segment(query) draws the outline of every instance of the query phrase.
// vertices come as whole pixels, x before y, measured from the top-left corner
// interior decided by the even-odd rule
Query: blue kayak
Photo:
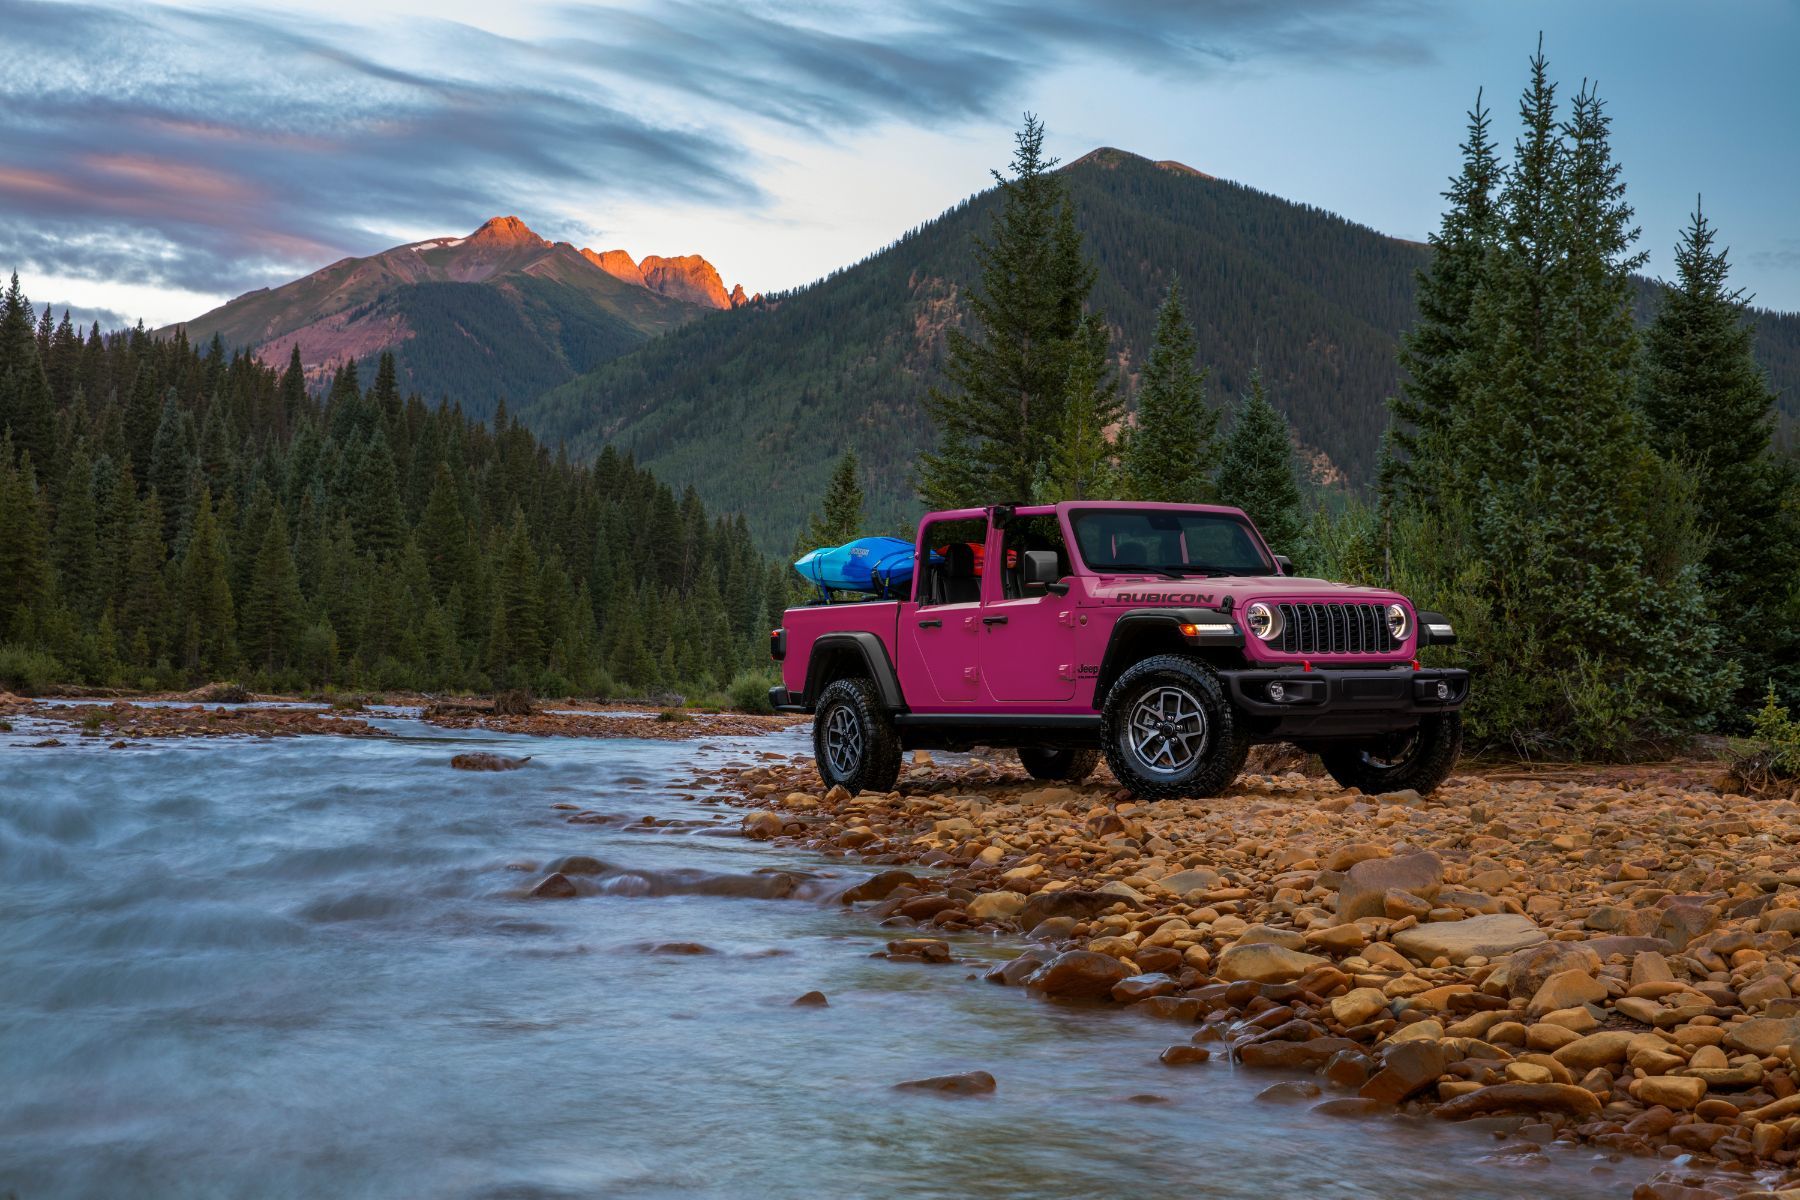
[[[826,592],[843,591],[866,593],[891,598],[903,596],[910,587],[914,571],[914,544],[896,538],[877,536],[858,539],[840,546],[815,549],[795,562],[795,569],[804,578]]]

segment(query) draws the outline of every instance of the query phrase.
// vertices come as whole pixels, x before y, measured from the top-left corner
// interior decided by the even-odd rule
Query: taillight
[[[786,650],[786,632],[784,628],[779,628],[770,632],[770,653],[772,660],[780,662],[785,660]]]

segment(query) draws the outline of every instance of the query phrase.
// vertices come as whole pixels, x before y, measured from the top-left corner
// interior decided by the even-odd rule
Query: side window
[[[973,518],[935,522],[925,528],[926,560],[914,570],[915,600],[921,605],[979,602],[984,564],[983,560],[987,528],[985,519]]]
[[[1034,550],[1052,550],[1058,555],[1059,576],[1069,574],[1072,568],[1059,521],[1054,515],[1014,518],[1004,529],[1002,546],[1004,561],[1000,566],[1003,571],[1003,596],[1008,599],[1024,598],[1027,594],[1023,586],[1023,552]]]

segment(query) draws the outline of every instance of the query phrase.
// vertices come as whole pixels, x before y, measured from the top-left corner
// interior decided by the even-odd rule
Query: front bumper
[[[1253,733],[1262,738],[1341,738],[1400,731],[1414,727],[1424,715],[1458,710],[1468,701],[1470,676],[1465,669],[1306,669],[1292,668],[1222,671],[1234,706],[1246,716]]]

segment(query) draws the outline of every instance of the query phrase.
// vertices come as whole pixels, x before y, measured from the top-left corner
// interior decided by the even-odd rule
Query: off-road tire
[[[1155,799],[1185,797],[1202,798],[1218,794],[1233,782],[1245,762],[1249,747],[1247,734],[1217,674],[1202,661],[1185,655],[1160,655],[1143,660],[1125,671],[1109,691],[1102,713],[1102,752],[1118,781],[1136,795]],[[1193,712],[1201,714],[1197,729],[1192,719],[1169,723],[1172,733],[1188,730],[1180,739],[1164,734],[1149,747],[1158,759],[1169,757],[1169,765],[1153,765],[1140,747],[1146,734],[1140,720],[1149,715],[1146,705],[1169,715]]]
[[[1322,747],[1318,752],[1325,769],[1341,786],[1356,788],[1367,794],[1384,794],[1411,788],[1424,796],[1434,790],[1448,777],[1459,759],[1462,741],[1461,713],[1452,712],[1425,715],[1416,732],[1416,744],[1408,744],[1405,735],[1390,735],[1361,742]],[[1398,751],[1405,751],[1397,762],[1388,758]]]
[[[1032,778],[1039,780],[1076,783],[1087,779],[1097,767],[1100,755],[1098,749],[1024,747],[1019,749],[1018,753],[1021,763]]]
[[[834,680],[821,692],[815,711],[813,733],[816,767],[826,787],[841,785],[853,794],[864,791],[891,792],[900,772],[901,750],[899,738],[890,716],[883,707],[873,681],[860,678]]]

